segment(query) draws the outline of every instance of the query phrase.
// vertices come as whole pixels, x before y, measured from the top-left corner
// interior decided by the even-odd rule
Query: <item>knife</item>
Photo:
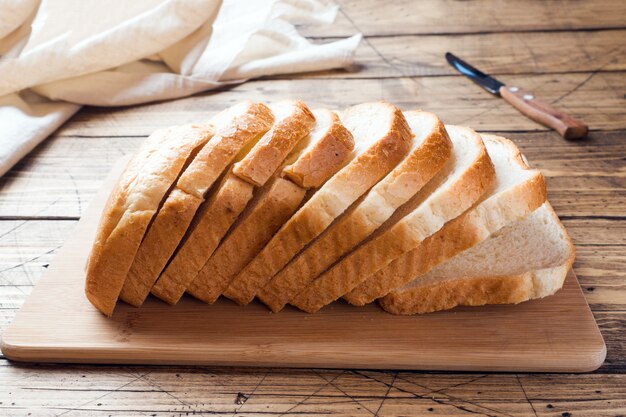
[[[500,96],[524,115],[537,122],[555,130],[566,139],[578,139],[586,136],[588,132],[588,126],[581,121],[576,119],[557,109],[535,98],[534,94],[527,92],[516,86],[508,86],[487,74],[480,71],[451,53],[447,52],[445,56],[449,64],[461,73],[466,76],[489,92],[495,95]]]

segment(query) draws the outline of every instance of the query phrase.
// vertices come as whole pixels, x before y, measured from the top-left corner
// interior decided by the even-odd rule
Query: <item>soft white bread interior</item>
[[[452,154],[447,168],[432,180],[436,187],[426,187],[414,198],[419,201],[416,207],[390,227],[384,229],[372,238],[364,243],[321,275],[293,299],[288,302],[306,312],[314,312],[344,295],[395,259],[417,247],[422,241],[442,228],[444,224],[460,215],[477,202],[493,187],[495,179],[495,170],[480,136],[470,129],[453,126],[446,126],[453,145]],[[410,207],[416,202],[409,202]]]
[[[413,136],[411,149],[402,161],[388,174],[370,190],[362,200],[354,205],[322,234],[302,251],[263,288],[257,294],[258,298],[274,312],[280,311],[290,299],[296,295],[329,266],[367,237],[385,222],[397,209],[411,198],[444,166],[451,154],[452,145],[442,122],[432,113],[417,111],[404,112]]]
[[[313,195],[313,188],[319,187],[342,167],[351,155],[354,148],[354,141],[350,133],[339,120],[336,114],[328,110],[320,109],[313,111],[317,122],[311,133],[286,160],[283,167],[259,192],[255,199],[232,227],[220,245],[189,286],[187,292],[199,299],[208,303],[214,302],[229,284],[234,276],[257,254],[280,227],[289,219],[302,203],[309,189],[308,196]]]
[[[404,285],[446,260],[486,239],[503,227],[521,219],[544,203],[546,194],[544,178],[538,170],[529,169],[518,149],[512,142],[504,138],[490,135],[483,135],[483,140],[494,165],[496,174],[494,187],[485,195],[480,203],[448,223],[439,231],[425,240],[418,246],[395,260],[371,276],[343,298],[354,305],[365,305],[385,295],[394,289]]]
[[[302,139],[306,137],[314,126],[315,119],[309,108],[302,101],[286,100],[271,105],[270,109],[274,119],[274,123],[250,150],[244,148],[238,155],[240,172],[246,173],[245,178],[237,174],[234,169],[226,175],[226,183],[230,188],[221,192],[220,188],[211,192],[215,197],[209,199],[194,221],[178,249],[149,292],[171,305],[177,303],[204,264],[210,257],[222,238],[251,200],[255,186],[264,184],[267,179],[265,173],[271,171],[270,176],[280,167],[283,161]],[[193,246],[203,246],[203,251],[199,252]],[[253,176],[254,182],[249,181]]]
[[[386,102],[377,102],[358,105],[347,109],[341,116],[341,120],[352,134],[355,142],[355,157],[342,169],[329,180],[285,223],[260,252],[231,282],[224,295],[240,304],[248,304],[259,290],[303,248],[321,233],[359,198],[399,163],[408,152],[411,145],[411,134],[406,120],[399,109]]]
[[[185,165],[197,150],[205,144],[213,135],[214,131],[212,125],[187,125],[158,130],[147,138],[121,175],[105,206],[87,265],[85,289],[87,298],[95,307],[107,316],[111,316],[128,272],[145,233],[161,202]]]
[[[544,297],[552,294],[561,288],[566,274],[574,261],[575,250],[570,238],[548,202],[521,220],[501,229],[488,239],[456,256],[400,288],[393,291],[378,301],[386,311],[396,314],[416,314],[452,308],[458,305],[476,305],[510,303],[517,303],[531,299]]]

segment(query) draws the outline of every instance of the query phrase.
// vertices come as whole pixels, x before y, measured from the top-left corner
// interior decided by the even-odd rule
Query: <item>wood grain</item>
[[[311,107],[343,108],[360,102],[386,99],[406,110],[419,108],[437,113],[446,123],[467,125],[479,130],[517,131],[521,130],[546,131],[546,128],[528,119],[501,99],[491,95],[462,76],[370,79],[306,79],[253,81],[220,91],[202,94],[181,100],[137,106],[120,111],[109,108],[88,108],[78,114],[57,133],[62,136],[146,136],[158,128],[171,125],[204,120],[213,113],[244,99],[272,101],[288,97],[305,97]],[[542,99],[585,121],[592,130],[609,129],[626,129],[626,114],[623,93],[626,87],[626,78],[623,72],[607,73],[582,73],[531,75],[513,75],[501,78],[503,82],[520,85],[531,91],[541,92]]]
[[[334,26],[321,28],[317,26],[304,27],[303,32],[310,36],[344,36],[353,34],[357,30],[370,37],[416,34],[508,32],[559,30],[583,30],[613,27],[624,27],[623,17],[626,13],[626,6],[622,0],[555,0],[548,3],[531,0],[524,0],[512,2],[504,0],[476,0],[469,2],[453,0],[427,0],[421,1],[403,0],[395,1],[387,7],[376,0],[339,0],[342,11]]]
[[[398,372],[298,369],[190,367],[184,366],[161,367],[125,366],[100,367],[73,365],[61,367],[57,365],[12,365],[0,359],[0,412],[4,415],[21,415],[33,410],[33,415],[67,414],[74,415],[105,416],[118,413],[125,416],[166,415],[193,415],[200,414],[261,416],[266,415],[329,415],[372,416],[426,415],[441,416],[496,415],[511,416],[559,416],[568,412],[575,416],[576,410],[589,417],[612,416],[626,409],[626,374],[556,375],[526,374],[519,375]],[[62,380],[67,389],[58,386]]]
[[[485,72],[493,75],[566,73],[571,72],[606,72],[626,70],[626,48],[622,40],[626,35],[626,30],[618,30],[538,32],[524,33],[482,33],[478,34],[416,35],[386,37],[372,37],[361,43],[356,53],[355,64],[347,69],[338,69],[305,74],[269,76],[272,79],[315,78],[385,78],[458,75],[444,58],[444,51],[456,52],[473,65]],[[318,39],[321,44],[333,39]]]

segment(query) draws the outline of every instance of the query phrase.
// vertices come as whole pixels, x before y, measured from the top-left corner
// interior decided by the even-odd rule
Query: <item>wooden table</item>
[[[8,325],[76,223],[114,162],[132,151],[156,127],[205,119],[210,113],[245,98],[269,100],[285,97],[301,98],[316,106],[342,107],[367,100],[386,99],[406,109],[419,108],[435,111],[446,123],[465,124],[481,131],[497,132],[516,141],[534,167],[540,168],[548,179],[550,199],[576,243],[578,256],[574,267],[609,348],[607,360],[598,372],[583,375],[529,374],[479,374],[329,370],[298,370],[186,367],[24,365],[11,363],[0,356],[0,415],[185,415],[189,414],[262,415],[477,415],[616,416],[626,414],[626,186],[626,5],[623,0],[535,1],[442,0],[385,2],[344,0],[337,24],[329,29],[303,28],[304,32],[321,42],[360,31],[367,35],[358,51],[354,69],[259,80],[181,100],[120,109],[86,108],[0,180],[0,332]],[[442,54],[450,49],[508,83],[518,84],[588,122],[592,131],[588,140],[570,143],[520,115],[505,102],[491,96],[448,68]]]

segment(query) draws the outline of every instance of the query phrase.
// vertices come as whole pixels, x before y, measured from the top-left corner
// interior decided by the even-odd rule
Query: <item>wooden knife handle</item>
[[[542,102],[536,99],[533,94],[523,91],[521,88],[513,86],[502,86],[499,90],[502,97],[522,113],[531,119],[555,130],[566,139],[578,139],[586,136],[588,132],[588,126],[581,121],[571,117],[565,113]]]

